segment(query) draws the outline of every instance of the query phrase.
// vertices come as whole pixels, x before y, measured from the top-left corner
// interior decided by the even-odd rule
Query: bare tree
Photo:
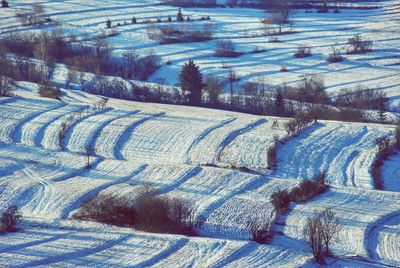
[[[304,236],[306,241],[309,245],[312,250],[315,261],[320,264],[325,264],[324,255],[330,255],[330,250],[329,248],[332,243],[338,240],[338,235],[342,229],[342,227],[338,218],[336,218],[334,213],[330,208],[319,213],[312,217],[307,219],[307,223],[304,229]],[[323,250],[325,246],[325,251]]]
[[[93,147],[89,145],[88,144],[85,148],[85,154],[87,157],[87,161],[86,168],[89,169],[91,167],[90,162],[90,156],[94,155],[95,151]]]
[[[316,262],[323,265],[326,264],[323,252],[323,243],[322,226],[321,222],[320,215],[315,215],[315,216],[307,219],[307,223],[305,227],[304,228],[304,236],[306,241],[310,247],[312,251],[314,259]]]
[[[322,231],[322,238],[325,245],[325,251],[326,255],[330,255],[329,245],[333,242],[337,241],[339,232],[342,230],[342,226],[338,218],[336,218],[334,213],[331,209],[327,209],[320,214],[321,225]]]
[[[38,3],[34,3],[33,5],[32,3],[31,9],[26,10],[22,10],[16,13],[16,16],[20,21],[23,25],[40,25],[44,23],[45,21],[45,10],[43,5]]]

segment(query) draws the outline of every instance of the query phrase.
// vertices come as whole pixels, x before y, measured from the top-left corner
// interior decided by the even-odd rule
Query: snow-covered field
[[[14,97],[0,97],[0,212],[13,203],[20,207],[23,217],[19,232],[0,235],[0,267],[7,267],[272,267],[315,267],[311,252],[303,240],[303,228],[308,217],[329,207],[339,217],[342,228],[339,241],[331,247],[337,258],[327,258],[331,267],[400,267],[400,152],[383,163],[384,191],[375,190],[370,170],[377,151],[376,138],[392,135],[395,126],[387,125],[322,121],[313,124],[278,146],[278,168],[273,171],[267,169],[267,149],[275,143],[274,139],[286,137],[284,125],[289,119],[250,115],[210,109],[109,99],[105,109],[93,107],[101,98],[82,91],[63,89],[61,100],[38,98],[36,85],[20,81]],[[261,30],[259,19],[265,16],[264,11],[245,8],[183,8],[184,14],[197,18],[210,15],[217,39],[231,38],[244,55],[238,58],[222,60],[213,56],[215,41],[166,45],[159,45],[147,38],[145,24],[130,24],[133,15],[139,20],[163,18],[176,15],[177,8],[151,1],[105,0],[96,1],[67,0],[63,1],[40,1],[52,18],[58,20],[65,31],[82,36],[102,33],[108,18],[123,25],[115,28],[120,34],[109,39],[116,54],[133,47],[140,52],[153,49],[166,61],[171,60],[172,65],[164,65],[150,80],[166,77],[169,84],[176,84],[179,67],[189,59],[194,59],[205,73],[210,72],[223,76],[227,70],[222,65],[233,66],[244,82],[263,78],[266,83],[294,83],[306,74],[322,74],[331,95],[340,94],[340,90],[361,84],[387,91],[394,108],[400,101],[399,20],[400,2],[396,0],[367,3],[379,7],[371,10],[344,10],[339,14],[304,13],[301,9],[292,15],[296,33],[279,36],[280,43],[268,43],[269,37],[258,36]],[[193,204],[199,237],[143,233],[139,231],[70,219],[85,200],[100,193],[122,196],[133,202],[141,187],[149,185],[154,188],[157,195],[167,195],[185,198]],[[269,199],[275,191],[294,188],[301,180],[311,178],[324,170],[331,187],[328,191],[302,204],[291,204],[289,212],[277,218],[276,234],[271,245],[262,245],[251,241],[249,223],[274,219],[275,213]],[[349,55],[343,63],[329,64],[324,61],[333,43],[343,44],[356,33],[374,42],[374,51],[364,55]],[[14,15],[17,10],[26,8],[32,0],[10,1],[11,9],[0,9],[1,33],[31,30],[18,25]],[[299,45],[310,45],[314,55],[306,60],[291,57]],[[87,170],[85,150],[89,146],[95,150],[89,159],[91,168]],[[61,142],[58,137],[64,122],[70,123]],[[289,73],[278,72],[282,64],[288,66]],[[267,50],[262,53],[249,53],[256,47]],[[56,72],[55,81],[63,80],[62,71]]]
[[[73,104],[41,99],[12,97],[0,99],[3,127],[0,138],[0,168],[1,180],[0,204],[3,209],[10,204],[17,204],[28,221],[21,233],[6,235],[18,245],[5,244],[6,249],[0,252],[2,262],[14,257],[22,262],[12,265],[48,265],[71,266],[83,264],[91,266],[93,261],[107,263],[103,258],[115,250],[122,253],[108,261],[117,266],[119,261],[125,265],[137,263],[141,266],[173,266],[194,250],[199,253],[177,266],[217,266],[235,265],[266,266],[298,266],[310,262],[310,254],[301,240],[304,221],[315,210],[330,207],[340,217],[343,228],[342,239],[334,248],[336,253],[347,256],[358,256],[392,265],[399,264],[398,244],[400,237],[399,226],[400,194],[396,192],[384,192],[372,190],[373,184],[368,170],[376,150],[375,138],[389,134],[393,127],[332,122],[317,123],[279,147],[279,169],[272,173],[266,169],[266,151],[273,143],[273,135],[284,136],[285,132],[282,127],[286,119],[252,116],[235,113],[196,108],[177,107],[110,100],[109,107],[103,110],[88,108],[88,103]],[[103,229],[96,240],[90,239],[94,232],[84,223],[69,222],[69,218],[79,207],[82,201],[100,192],[134,198],[140,185],[152,185],[160,195],[167,194],[192,200],[201,236],[214,237],[220,240],[166,236],[167,242],[116,228],[109,232]],[[273,246],[261,246],[251,242],[248,226],[250,220],[261,221],[274,218],[273,208],[269,201],[271,195],[279,189],[289,189],[297,184],[299,179],[310,178],[322,169],[327,171],[329,181],[333,187],[329,192],[304,204],[292,207],[281,232],[277,235]],[[69,114],[82,109],[89,110],[71,124],[64,141],[64,150],[58,146],[57,138],[60,124]],[[94,146],[96,154],[90,158],[92,169],[85,169],[86,159],[82,149],[88,145]],[[144,253],[150,259],[135,257],[136,244],[151,243]],[[58,243],[64,244],[64,239],[71,240],[67,248],[55,249],[43,255],[41,251]],[[385,172],[392,173],[399,167],[393,159],[385,163]],[[396,182],[394,178],[385,185],[387,190],[398,191]],[[342,261],[344,266],[358,266],[353,259]],[[240,172],[234,167],[247,167],[255,173]],[[30,253],[24,258],[16,258],[13,254],[24,254],[28,247]],[[274,119],[281,123],[277,130],[271,128]],[[204,262],[209,258],[216,263]],[[121,109],[122,104],[126,104],[126,110]]]

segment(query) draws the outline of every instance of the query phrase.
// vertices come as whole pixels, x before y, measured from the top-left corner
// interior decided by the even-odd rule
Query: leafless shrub
[[[238,57],[244,54],[245,53],[239,52],[237,52],[233,43],[231,40],[218,40],[216,44],[215,55],[217,57]]]
[[[351,49],[346,52],[349,54],[361,54],[366,53],[372,51],[372,41],[368,41],[362,40],[362,38],[360,34],[356,34],[356,35],[348,39],[348,43],[351,47]]]
[[[311,48],[306,46],[299,46],[296,52],[293,56],[296,58],[299,58],[308,57],[312,55],[311,50]]]
[[[332,53],[325,59],[329,62],[332,63],[340,62],[344,60],[344,57],[341,55],[342,53],[340,48],[333,46],[331,46],[332,50]]]
[[[325,172],[322,172],[319,174],[311,180],[304,180],[297,186],[293,189],[292,190],[290,194],[291,196],[291,200],[298,203],[304,202],[311,199],[313,197],[326,191],[329,187],[325,182],[326,175]]]
[[[25,10],[21,10],[16,13],[16,16],[22,24],[26,26],[37,25],[41,25],[45,23],[45,22],[49,20],[49,18],[45,16],[45,11],[44,6],[38,3],[34,3],[29,9]]]
[[[275,210],[276,214],[283,214],[287,212],[288,211],[291,200],[291,196],[290,193],[286,190],[280,190],[271,195],[271,199],[270,201],[273,206]]]

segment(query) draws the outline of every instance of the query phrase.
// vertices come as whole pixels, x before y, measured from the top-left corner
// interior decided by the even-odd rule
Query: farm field
[[[212,23],[213,38],[207,41],[164,44],[150,38],[147,20],[162,20],[156,24],[166,25],[169,15],[174,19],[179,8],[157,0],[39,1],[51,21],[42,25],[22,25],[15,14],[31,7],[34,0],[9,0],[10,8],[0,8],[0,36],[60,29],[67,35],[74,34],[79,41],[93,46],[98,36],[107,41],[112,55],[118,57],[133,49],[141,55],[154,53],[160,57],[160,67],[146,79],[130,79],[104,75],[106,80],[125,85],[133,97],[141,86],[163,86],[172,94],[183,94],[179,82],[179,71],[187,60],[194,60],[206,78],[209,73],[225,79],[233,68],[240,79],[232,87],[252,82],[275,86],[285,84],[293,87],[308,75],[317,75],[323,79],[327,95],[334,110],[333,100],[348,89],[375,89],[387,95],[387,112],[383,115],[370,107],[359,108],[373,119],[385,116],[386,124],[333,120],[324,120],[314,117],[293,132],[287,127],[299,117],[259,115],[224,110],[227,106],[213,108],[161,103],[158,99],[110,98],[107,85],[102,94],[95,94],[84,86],[103,75],[94,72],[78,71],[76,81],[71,82],[69,66],[65,63],[54,62],[54,69],[48,76],[48,82],[60,89],[60,96],[46,99],[41,92],[44,82],[21,78],[12,84],[13,90],[3,95],[3,75],[0,68],[0,215],[15,204],[22,216],[15,232],[4,232],[0,221],[0,267],[319,267],[304,236],[310,220],[323,211],[333,212],[340,230],[329,248],[332,254],[326,257],[326,267],[400,267],[400,151],[395,144],[400,141],[397,121],[400,117],[400,1],[392,0],[340,3],[340,13],[319,13],[314,9],[294,9],[285,30],[294,32],[276,35],[279,42],[264,34],[261,19],[266,18],[266,11],[254,8],[228,7],[228,1],[218,1],[219,7],[184,7],[180,10],[191,19],[181,25],[198,27]],[[158,233],[132,227],[111,225],[77,217],[95,196],[105,196],[121,200],[128,206],[135,206],[147,191],[160,200],[186,200],[190,205],[194,234]],[[364,40],[373,41],[373,50],[365,54],[344,54],[345,61],[334,63],[325,61],[334,45],[346,51],[348,38],[360,33]],[[323,174],[327,189],[301,201],[294,201],[293,191]],[[217,57],[214,51],[219,41],[231,39],[240,55],[236,57]],[[256,242],[254,225],[259,227],[266,223],[270,224],[271,238],[265,243]],[[285,211],[278,212],[272,201],[278,192],[287,191],[290,198]],[[312,49],[312,56],[304,58],[292,57],[300,45]],[[292,107],[317,104],[284,99]],[[220,98],[233,98],[227,86]],[[387,155],[382,156],[382,145],[388,143]],[[266,100],[275,103],[277,98],[263,95]],[[40,66],[40,59],[27,59]],[[105,25],[108,19],[113,23],[109,30]],[[289,72],[280,72],[281,67],[287,67]],[[12,58],[17,56],[8,52],[7,57]],[[131,23],[133,15],[138,23]]]

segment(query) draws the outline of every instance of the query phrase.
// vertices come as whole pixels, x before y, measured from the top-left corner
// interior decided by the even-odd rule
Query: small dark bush
[[[0,221],[0,233],[13,232],[17,231],[18,230],[17,226],[18,222],[21,218],[21,215],[18,210],[17,206],[13,205],[6,209],[2,214]]]
[[[308,57],[312,55],[311,50],[311,48],[304,46],[299,46],[297,52],[293,55],[295,58],[299,58]]]
[[[262,244],[266,244],[271,242],[273,238],[274,232],[272,228],[272,225],[270,220],[265,219],[264,222],[260,223],[255,220],[253,220],[249,221],[248,226],[247,226],[250,231],[251,236],[252,240],[258,243]]]
[[[51,98],[56,99],[60,99],[62,93],[60,89],[55,84],[50,81],[44,81],[39,84],[38,92],[41,97]]]
[[[2,2],[2,8],[6,8],[10,6],[9,5],[7,1],[6,0],[2,0],[1,4]]]
[[[280,69],[280,72],[288,72],[288,70],[287,66],[282,65]]]
[[[283,214],[287,212],[288,211],[291,200],[291,196],[289,192],[286,190],[279,190],[278,192],[274,193],[271,197],[271,203],[274,207],[276,213],[279,214]]]

